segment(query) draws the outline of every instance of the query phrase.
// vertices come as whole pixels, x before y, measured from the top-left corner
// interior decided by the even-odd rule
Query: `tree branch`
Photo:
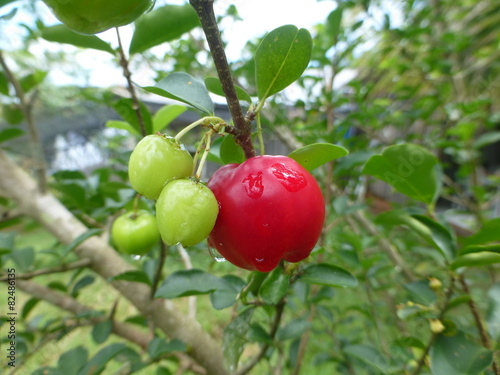
[[[199,18],[207,40],[212,56],[232,118],[238,133],[235,137],[236,142],[241,146],[247,158],[255,156],[255,150],[252,143],[251,136],[251,124],[244,116],[238,98],[220,34],[213,9],[213,4],[214,0],[190,0],[190,4],[195,10]]]
[[[16,280],[27,280],[38,276],[62,272],[79,268],[83,268],[89,266],[92,261],[87,258],[83,258],[79,260],[71,263],[70,263],[38,270],[18,275],[16,275]],[[8,276],[0,276],[0,282],[9,280]]]
[[[115,288],[126,298],[146,317],[150,319],[160,330],[172,338],[176,338],[186,343],[189,349],[188,354],[207,370],[207,374],[220,375],[229,375],[225,366],[220,343],[215,341],[201,326],[198,321],[191,319],[176,308],[172,301],[160,299],[153,300],[150,296],[151,290],[146,284],[126,281],[114,281],[109,283]],[[9,159],[4,152],[0,151],[0,190],[3,195],[14,200],[18,203],[20,211],[36,220],[64,244],[68,244],[88,230],[65,206],[50,193],[43,194],[38,191],[36,183],[28,174]],[[78,257],[91,259],[90,268],[106,280],[133,269],[106,241],[94,235],[78,246],[74,251]]]

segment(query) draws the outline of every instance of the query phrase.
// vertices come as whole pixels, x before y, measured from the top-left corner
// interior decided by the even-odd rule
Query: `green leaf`
[[[221,278],[224,282],[224,286],[217,289],[217,290],[210,294],[210,299],[213,307],[218,310],[226,308],[232,306],[236,301],[237,296],[246,284],[242,279],[236,276],[232,275],[225,275]]]
[[[480,230],[474,234],[468,237],[466,237],[463,243],[464,247],[472,245],[482,245],[487,244],[491,242],[500,242],[499,235],[500,221],[500,217],[498,217],[485,222]]]
[[[500,282],[497,282],[491,286],[491,287],[488,291],[488,304],[489,304],[486,318],[487,322],[488,332],[495,342],[500,339]]]
[[[436,249],[450,262],[455,256],[456,251],[455,242],[450,231],[439,223],[423,215],[411,215],[404,211],[400,210],[391,210],[377,216],[376,222],[392,225],[404,225],[421,237]]]
[[[69,253],[88,239],[93,236],[101,234],[103,231],[103,229],[97,228],[92,228],[94,229],[90,229],[77,237],[68,245],[66,247],[64,251],[65,255]]]
[[[350,345],[343,349],[344,353],[357,359],[376,370],[384,374],[388,374],[392,372],[389,366],[390,366],[389,361],[381,353],[371,346],[365,345]]]
[[[2,143],[14,138],[18,137],[24,134],[24,131],[20,129],[16,128],[7,128],[7,129],[0,131],[0,143]]]
[[[9,96],[9,82],[6,75],[1,70],[0,73],[0,93],[4,95]]]
[[[95,282],[95,277],[88,275],[83,277],[75,283],[71,293],[72,296],[77,296],[80,290],[90,285]]]
[[[74,375],[78,374],[79,370],[86,364],[88,356],[87,350],[82,346],[78,346],[68,351],[67,351],[60,356],[58,360],[58,369],[62,374],[69,375]]]
[[[10,257],[18,267],[20,271],[28,271],[32,266],[34,262],[35,258],[35,253],[32,247],[21,249],[15,249],[10,253]]]
[[[458,257],[451,263],[451,269],[456,269],[462,267],[467,267],[488,265],[500,263],[500,254],[492,252],[486,251],[482,251],[484,252],[479,252],[466,254]]]
[[[310,33],[305,29],[299,29],[295,26],[291,25],[285,25],[272,31],[264,37],[255,54],[257,93],[261,101],[282,90],[291,84],[299,78],[307,67],[311,58],[312,44],[312,39]]]
[[[338,40],[338,35],[341,29],[341,24],[343,13],[343,6],[337,6],[337,8],[330,13],[327,18],[326,30],[328,35],[331,39],[331,43],[332,45],[336,44],[337,38]]]
[[[427,150],[420,146],[412,144],[401,144],[388,147],[384,149],[381,155],[374,155],[368,160],[363,169],[362,173],[371,175],[384,181],[390,185],[397,191],[419,201],[429,204],[434,204],[439,194],[441,186],[440,169],[437,158]]]
[[[165,42],[177,39],[183,34],[191,30],[199,25],[199,20],[193,8],[188,5],[179,6],[173,5],[166,5],[141,16],[135,23],[135,29],[129,49],[130,55],[142,52],[150,48],[161,44]]]
[[[121,352],[127,348],[125,344],[121,343],[115,343],[109,345],[97,352],[77,374],[78,375],[98,374],[103,371],[107,363]]]
[[[500,141],[500,131],[496,131],[494,132],[485,133],[476,138],[473,143],[473,147],[479,149],[486,146],[496,142]]]
[[[311,265],[305,268],[302,275],[300,277],[300,281],[310,284],[315,284],[329,286],[353,287],[357,286],[357,281],[356,277],[346,270],[340,267],[331,264],[323,263]]]
[[[33,308],[37,305],[40,300],[38,298],[34,297],[32,297],[25,303],[22,309],[21,317],[24,319],[26,319],[26,318]]]
[[[290,153],[288,156],[296,161],[307,170],[311,171],[320,166],[328,162],[339,158],[348,155],[348,150],[340,146],[328,143],[317,143],[315,144],[311,144],[300,148]]]
[[[111,46],[103,40],[94,35],[86,35],[75,32],[63,24],[42,28],[41,34],[42,38],[48,41],[53,42],[72,45],[76,47],[87,48],[107,52],[115,56],[115,52]]]
[[[187,345],[183,342],[177,339],[172,339],[174,340],[168,342],[162,338],[156,337],[148,343],[148,353],[150,357],[154,360],[168,353],[175,352],[185,352],[187,349]]]
[[[489,367],[492,361],[492,352],[479,345],[472,342],[467,339],[461,332],[454,336],[449,336],[439,335],[432,345],[430,352],[431,371],[433,375],[453,374],[454,375],[480,375],[485,369]]]
[[[102,321],[94,325],[91,333],[93,339],[95,343],[100,344],[104,343],[108,338],[112,331],[113,326],[113,322],[110,319]]]
[[[148,275],[143,271],[139,270],[130,270],[132,271],[127,271],[118,275],[115,276],[109,279],[109,281],[119,281],[119,280],[136,282],[143,283],[148,284],[146,285],[151,285],[151,282]]]
[[[114,128],[118,129],[125,130],[131,134],[134,135],[141,136],[140,131],[139,131],[133,126],[127,122],[123,121],[114,120],[110,120],[106,122],[105,126],[109,128]]]
[[[474,245],[466,246],[460,251],[460,255],[481,252],[485,251],[489,252],[500,253],[500,243],[498,244]]]
[[[13,2],[18,1],[16,0],[0,0],[0,7],[2,7]]]
[[[420,280],[410,283],[404,284],[404,288],[410,293],[411,300],[417,303],[424,305],[430,305],[434,303],[437,299],[435,292],[430,288],[427,280]]]
[[[172,121],[178,117],[188,109],[182,105],[175,105],[166,105],[162,107],[154,114],[153,119],[153,133],[160,132],[164,130]]]
[[[214,140],[211,145],[207,160],[211,161],[212,162],[220,164],[224,164],[220,156],[220,151],[221,145],[224,140],[225,137],[219,137]]]
[[[134,128],[137,134],[141,134],[141,129],[138,117],[135,109],[135,104],[133,100],[128,98],[123,98],[118,100],[112,104],[115,111],[129,124]],[[152,117],[150,112],[147,106],[142,102],[140,104],[140,111],[146,134],[152,134]]]
[[[305,319],[295,319],[286,324],[286,325],[277,331],[276,337],[278,340],[283,341],[297,338],[301,336],[307,330],[311,327],[311,323]]]
[[[224,91],[223,90],[222,85],[219,79],[214,77],[207,77],[204,81],[206,86],[209,91],[217,95],[225,97]],[[252,100],[249,94],[242,88],[236,85],[235,84],[235,88],[237,96],[240,101],[244,101],[251,104]]]
[[[220,278],[198,269],[193,269],[189,270],[181,270],[173,273],[166,277],[161,285],[156,292],[155,297],[160,298],[167,298],[167,299],[186,296],[205,294],[210,293],[220,288],[224,288],[224,283]]]
[[[183,102],[205,113],[210,115],[214,113],[214,105],[204,84],[204,83],[194,78],[187,73],[175,72],[160,80],[155,86],[143,87],[146,91],[165,97]]]
[[[20,84],[25,94],[26,93],[27,93],[34,88],[40,84],[44,80],[48,73],[47,71],[37,70],[32,73],[26,75],[22,77],[19,81]]]
[[[282,268],[278,267],[270,273],[268,277],[264,281],[261,286],[260,291],[260,295],[264,301],[268,304],[274,305],[280,302],[285,296],[287,294],[290,283],[290,276],[284,273]]]
[[[223,351],[225,360],[229,370],[231,373],[235,372],[240,357],[247,342],[246,336],[247,337],[250,327],[250,323],[254,309],[250,308],[245,310],[229,323],[224,330],[223,339]]]
[[[2,114],[8,124],[15,125],[17,125],[21,123],[24,119],[24,115],[20,108],[16,105],[12,103],[10,104],[4,104],[2,107]]]
[[[243,151],[241,147],[237,145],[233,135],[227,135],[223,137],[223,140],[220,147],[219,155],[221,159],[224,164],[237,163],[241,163],[245,160],[245,156]]]

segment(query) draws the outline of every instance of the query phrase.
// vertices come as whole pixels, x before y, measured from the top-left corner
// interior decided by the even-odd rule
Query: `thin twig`
[[[255,150],[252,143],[251,136],[251,123],[244,117],[235,88],[234,83],[221,38],[213,8],[213,4],[214,0],[190,0],[190,4],[195,10],[199,18],[207,40],[212,56],[232,118],[236,128],[238,129],[238,133],[235,137],[236,142],[241,146],[247,158],[255,156]]]
[[[129,62],[125,54],[120,35],[118,27],[116,30],[117,38],[119,46],[120,64],[123,70],[123,74],[127,81],[127,88],[131,96],[133,104],[133,108],[136,114],[138,121],[140,129],[141,134],[144,138],[147,134],[147,131],[145,127],[144,119],[142,115],[140,102],[137,96],[135,88],[131,78],[132,75],[129,69]]]
[[[158,285],[162,277],[162,273],[164,264],[166,259],[167,251],[167,246],[162,242],[164,241],[160,241],[160,254],[156,271],[152,285],[151,290],[151,298],[154,298]]]
[[[90,266],[92,262],[90,258],[83,258],[74,262],[60,265],[61,266],[56,266],[38,270],[22,274],[16,275],[16,279],[27,280],[38,276],[57,273],[69,271],[70,270],[82,268]],[[8,276],[0,276],[0,281],[8,281]]]

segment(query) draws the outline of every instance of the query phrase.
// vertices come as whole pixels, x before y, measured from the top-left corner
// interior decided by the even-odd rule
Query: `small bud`
[[[430,328],[433,333],[437,334],[442,333],[445,329],[445,327],[443,323],[438,319],[430,319]]]
[[[436,292],[441,290],[442,288],[442,283],[439,279],[432,277],[430,277],[429,280],[429,286],[432,290]]]

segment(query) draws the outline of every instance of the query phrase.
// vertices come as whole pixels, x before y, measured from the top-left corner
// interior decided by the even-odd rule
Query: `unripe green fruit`
[[[173,138],[157,134],[153,134],[145,137],[137,144],[129,159],[129,179],[133,188],[148,199],[157,199],[166,183],[173,179],[187,177],[191,175],[193,170],[193,158],[187,150]]]
[[[156,210],[158,227],[163,241],[169,245],[174,245],[180,243],[185,246],[191,246],[200,242],[206,238],[213,228],[219,211],[218,203],[213,193],[205,184],[189,179],[180,179],[169,182],[165,187],[156,203]]]
[[[155,216],[144,210],[140,210],[136,212],[128,212],[118,217],[113,223],[111,233],[114,243],[119,251],[128,254],[143,255],[150,251],[160,239]]]
[[[95,34],[107,30],[111,28],[125,25],[131,23],[146,11],[151,8],[153,4],[153,0],[121,0],[117,1],[107,0],[43,0],[51,9],[57,18],[68,27],[79,33],[86,34]]]

